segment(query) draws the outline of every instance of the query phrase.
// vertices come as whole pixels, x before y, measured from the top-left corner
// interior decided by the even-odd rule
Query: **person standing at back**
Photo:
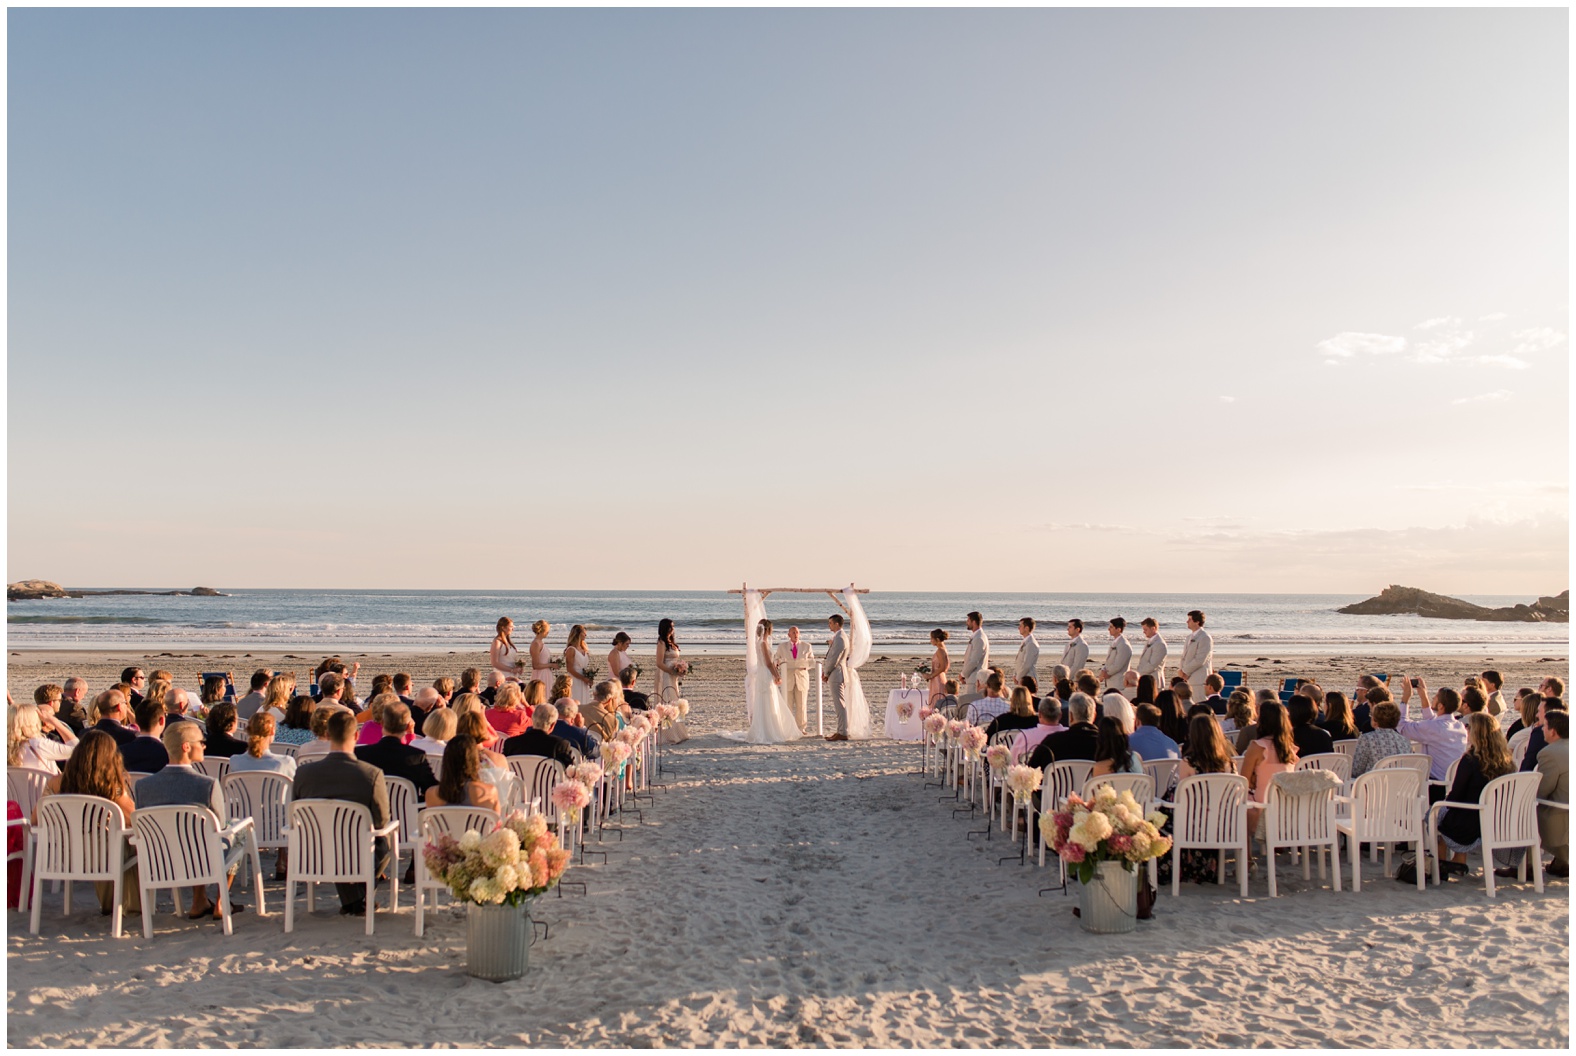
[[[1183,677],[1187,680],[1193,699],[1203,700],[1207,694],[1206,679],[1212,672],[1212,637],[1204,630],[1205,614],[1200,610],[1191,610],[1187,616],[1187,623],[1190,633],[1185,646],[1179,669]]]
[[[361,804],[370,810],[373,828],[381,828],[389,822],[390,814],[387,787],[383,772],[375,766],[355,757],[356,723],[354,714],[347,709],[336,709],[328,715],[325,731],[331,750],[319,760],[299,765],[292,787],[292,799],[330,799]],[[363,915],[366,911],[364,883],[335,883],[341,904],[340,913],[346,915]],[[381,877],[386,871],[391,856],[388,838],[378,837],[375,848],[376,874]]]
[[[1136,663],[1135,671],[1139,677],[1147,675],[1152,677],[1157,691],[1166,684],[1165,671],[1168,648],[1166,642],[1158,632],[1158,622],[1151,617],[1141,621],[1141,629],[1145,639],[1145,643]]]
[[[989,659],[989,641],[983,630],[983,618],[978,611],[967,613],[965,622],[970,635],[963,660],[958,699],[960,705],[970,704],[984,694],[983,682],[986,676]]]
[[[1036,623],[1032,617],[1023,617],[1018,622],[1018,628],[1021,638],[1020,646],[1015,659],[1015,684],[1022,686],[1025,678],[1037,679],[1037,665],[1041,648],[1034,634]]]
[[[1061,657],[1060,664],[1075,673],[1085,669],[1089,654],[1089,648],[1082,635],[1084,625],[1082,619],[1074,618],[1067,622],[1067,634],[1069,641]]]
[[[1108,624],[1108,633],[1111,639],[1107,655],[1098,675],[1100,681],[1108,691],[1119,692],[1130,700],[1134,691],[1126,686],[1126,676],[1132,664],[1133,651],[1125,636],[1125,618],[1118,616],[1111,619]]]

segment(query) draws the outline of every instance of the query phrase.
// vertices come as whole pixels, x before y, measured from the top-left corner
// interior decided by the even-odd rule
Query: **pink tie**
[[[797,657],[797,647],[796,643],[791,646],[791,654],[794,659],[798,658]]]

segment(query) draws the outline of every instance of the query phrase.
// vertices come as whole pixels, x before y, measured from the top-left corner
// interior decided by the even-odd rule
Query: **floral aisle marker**
[[[1101,932],[1130,932],[1136,923],[1136,867],[1169,851],[1171,839],[1159,833],[1166,817],[1157,811],[1147,816],[1129,789],[1118,794],[1111,784],[1099,785],[1091,801],[1074,794],[1039,818],[1042,836],[1081,883],[1081,923],[1086,930]]]

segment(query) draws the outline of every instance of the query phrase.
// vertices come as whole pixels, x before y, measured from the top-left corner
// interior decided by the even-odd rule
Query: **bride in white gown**
[[[776,744],[799,740],[802,736],[795,720],[787,706],[778,682],[779,674],[773,654],[772,624],[763,617],[762,598],[758,592],[750,591],[745,595],[746,625],[753,630],[751,647],[746,656],[746,708],[749,719],[749,728],[741,733],[729,733],[725,736],[757,744]]]

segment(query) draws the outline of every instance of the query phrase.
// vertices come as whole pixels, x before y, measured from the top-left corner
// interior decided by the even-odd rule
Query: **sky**
[[[1447,593],[1544,594],[1566,589],[1569,563],[1568,13],[1562,10],[619,10],[10,10],[8,16],[8,576],[98,586],[720,589],[743,581],[903,590],[1375,592],[1392,581]]]

